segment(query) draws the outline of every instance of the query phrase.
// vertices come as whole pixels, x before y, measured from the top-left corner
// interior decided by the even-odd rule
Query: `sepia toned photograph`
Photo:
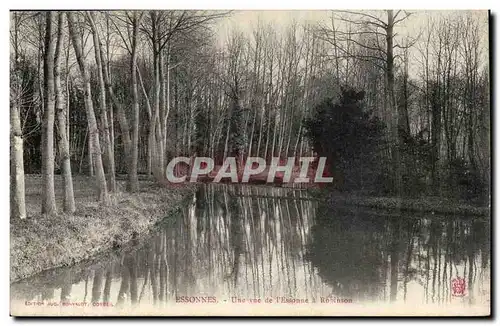
[[[10,10],[10,63],[10,315],[16,317],[55,316],[324,316],[414,316],[491,317],[491,173],[491,18],[488,10],[122,10]]]

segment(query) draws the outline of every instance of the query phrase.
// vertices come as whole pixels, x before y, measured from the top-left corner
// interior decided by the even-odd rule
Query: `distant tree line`
[[[404,11],[332,12],[330,22],[289,23],[286,27],[258,21],[249,35],[233,27],[222,41],[216,30],[217,23],[231,13],[216,11],[11,12],[11,178],[13,215],[24,217],[24,173],[42,173],[44,180],[42,213],[55,213],[54,172],[64,176],[65,210],[74,211],[71,174],[86,173],[96,177],[100,202],[108,203],[109,192],[116,191],[116,174],[127,174],[127,191],[138,191],[138,174],[145,173],[162,181],[167,162],[175,155],[209,155],[220,161],[228,156],[311,156],[318,149],[306,126],[316,117],[353,106],[355,111],[347,118],[377,119],[377,147],[359,143],[364,156],[376,157],[380,169],[376,173],[363,168],[361,174],[344,170],[341,184],[350,189],[365,189],[370,184],[383,192],[401,195],[427,194],[457,196],[486,193],[490,175],[490,147],[489,63],[487,57],[487,15],[470,12],[442,14],[409,13]],[[415,35],[405,35],[405,24],[418,15],[427,22]],[[364,96],[347,105],[350,96],[363,92]],[[371,175],[360,182],[352,176],[364,177],[365,172]],[[332,155],[331,168],[340,165]],[[340,144],[332,144],[331,155]],[[314,137],[326,137],[332,130]],[[364,134],[359,140],[368,141]]]

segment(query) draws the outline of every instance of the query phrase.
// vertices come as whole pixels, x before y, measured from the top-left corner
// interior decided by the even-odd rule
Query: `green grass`
[[[148,232],[154,224],[165,217],[180,204],[185,197],[193,191],[194,187],[176,188],[161,187],[151,181],[140,181],[141,192],[132,194],[123,192],[124,182],[119,182],[118,191],[111,195],[111,202],[109,206],[102,206],[97,202],[93,178],[82,176],[73,177],[76,205],[76,212],[72,214],[62,213],[62,181],[58,175],[56,179],[56,199],[59,212],[55,215],[47,216],[40,215],[42,182],[39,175],[28,175],[26,179],[26,204],[28,219],[12,219],[10,224],[11,272],[10,278],[11,282],[30,276],[47,269],[74,264],[109,249],[122,246],[131,240]]]

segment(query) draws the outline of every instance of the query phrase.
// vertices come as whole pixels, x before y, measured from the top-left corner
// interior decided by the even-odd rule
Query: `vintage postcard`
[[[10,11],[10,309],[11,316],[491,316],[491,139],[489,11],[481,11],[390,10],[263,10],[259,11],[177,10]]]

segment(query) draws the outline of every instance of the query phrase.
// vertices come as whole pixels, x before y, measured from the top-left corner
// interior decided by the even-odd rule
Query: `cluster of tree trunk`
[[[11,66],[11,114],[12,216],[25,218],[24,164],[28,165],[30,172],[41,172],[43,181],[41,213],[46,214],[57,214],[54,178],[56,166],[63,178],[64,202],[64,212],[71,212],[75,210],[71,165],[79,161],[79,172],[82,172],[82,160],[86,149],[89,174],[95,177],[97,199],[103,204],[109,204],[109,192],[116,191],[115,134],[115,115],[118,122],[119,134],[122,144],[123,164],[128,175],[127,190],[133,192],[138,190],[138,163],[141,121],[139,88],[140,70],[138,63],[140,42],[151,42],[153,61],[153,105],[149,101],[148,93],[141,79],[142,93],[147,103],[149,124],[148,137],[148,172],[153,171],[158,179],[162,178],[164,171],[164,149],[166,141],[166,121],[169,109],[165,88],[171,88],[164,72],[169,66],[169,49],[174,37],[181,37],[199,29],[205,29],[217,18],[222,17],[227,13],[216,13],[173,11],[152,11],[147,14],[137,11],[112,13],[47,11],[49,12],[12,12],[13,25],[11,41],[13,50],[13,58]],[[114,49],[110,49],[114,37],[119,37],[130,57],[127,70],[130,74],[118,83],[113,80],[112,59]],[[24,163],[23,136],[34,139],[30,146],[40,145],[41,150],[28,151],[28,162]],[[37,122],[31,130],[23,130],[27,121],[34,118]],[[23,77],[34,70],[36,82]],[[31,153],[41,156],[41,160],[32,160]],[[34,38],[29,34],[32,29],[38,32]],[[130,81],[131,88],[122,89]],[[65,58],[65,68],[61,67]],[[127,57],[124,53],[120,59]]]
[[[439,195],[450,182],[451,169],[470,171],[485,184],[489,183],[490,131],[489,108],[489,64],[487,60],[487,14],[464,12],[424,17],[421,31],[412,36],[404,26],[423,13],[389,10],[385,11],[333,11],[329,20],[301,24],[292,22],[284,26],[258,21],[249,34],[231,30],[223,41],[214,31],[215,25],[227,12],[181,11],[46,12],[11,12],[11,179],[13,216],[24,217],[24,172],[43,174],[42,213],[56,213],[54,173],[63,175],[64,211],[72,212],[75,208],[71,173],[87,173],[95,178],[97,199],[106,205],[110,193],[117,190],[117,174],[127,174],[126,190],[133,192],[139,189],[138,175],[142,173],[163,179],[167,162],[175,155],[210,156],[220,163],[228,156],[258,156],[266,158],[313,155],[312,146],[304,136],[304,122],[323,99],[338,97],[343,86],[365,91],[365,106],[387,125],[385,136],[388,145],[379,153],[390,176],[392,193],[403,195],[409,182],[420,182]]]

